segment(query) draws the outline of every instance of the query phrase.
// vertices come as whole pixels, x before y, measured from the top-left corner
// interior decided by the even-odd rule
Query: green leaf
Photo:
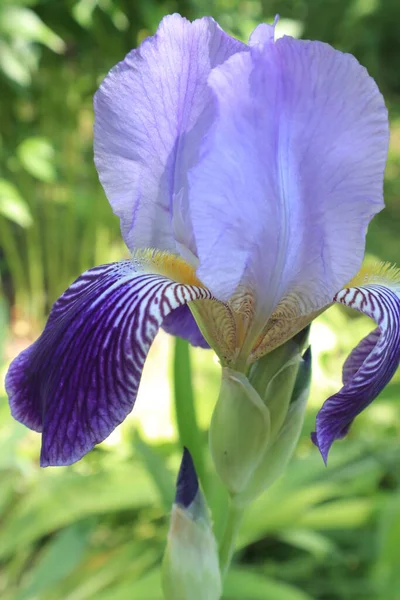
[[[317,532],[305,529],[293,529],[282,533],[279,537],[282,541],[295,547],[306,551],[313,555],[316,559],[321,560],[325,559],[328,555],[337,554],[337,548],[332,540],[331,541],[328,537]]]
[[[160,570],[157,568],[148,572],[148,574],[136,581],[129,580],[124,582],[103,593],[96,596],[96,600],[125,600],[129,599],[140,600],[163,600],[163,595],[161,589],[161,579]]]
[[[93,529],[93,522],[86,521],[86,522],[73,525],[63,530],[53,537],[42,552],[34,567],[29,575],[30,584],[17,595],[15,600],[26,600],[39,595],[56,584],[74,570],[80,563],[88,543],[89,536]]]
[[[308,527],[318,529],[330,529],[347,528],[352,529],[364,526],[371,520],[379,498],[376,496],[373,498],[353,498],[328,502],[314,508],[300,518],[298,522],[299,527]]]
[[[19,50],[19,51],[5,41],[0,39],[0,68],[8,78],[21,86],[27,87],[31,82],[31,65],[22,59],[23,51]]]
[[[30,42],[37,42],[41,43],[57,53],[62,53],[65,49],[65,45],[62,39],[49,28],[39,17],[34,11],[27,8],[12,6],[3,6],[1,11],[0,30],[6,35],[12,38],[17,38]]]
[[[121,466],[114,465],[113,469],[91,474],[82,475],[71,469],[65,470],[49,469],[37,472],[37,480],[32,482],[32,490],[17,502],[0,529],[0,556],[5,557],[41,537],[87,516],[141,507],[153,504],[156,500],[153,484],[144,470],[136,464]]]
[[[268,578],[254,571],[249,571],[242,569],[232,569],[227,575],[223,598],[225,600],[264,600],[268,599],[279,600],[313,600],[309,595],[289,585]]]
[[[142,460],[147,471],[153,480],[159,493],[161,502],[164,508],[168,512],[170,512],[174,499],[175,493],[175,478],[166,466],[165,458],[158,454],[156,450],[149,444],[144,441],[137,431],[135,442],[135,450]]]
[[[29,207],[15,186],[10,182],[4,179],[0,179],[0,214],[22,227],[29,227],[33,221]]]
[[[382,593],[382,598],[396,598],[390,594],[395,590],[398,591],[400,586],[399,555],[400,523],[400,495],[398,491],[384,503],[380,518],[378,536],[378,548],[379,552],[377,558],[373,571],[373,578],[377,582]]]
[[[109,597],[121,588],[128,591],[122,598],[130,598],[129,592],[136,583],[141,578],[160,561],[161,547],[149,547],[149,541],[147,536],[141,536],[146,538],[143,542],[139,533],[127,543],[123,543],[118,539],[118,546],[113,548],[104,548],[104,546],[93,548],[83,565],[52,590],[51,598],[58,598],[68,600],[99,600],[104,597]]]
[[[97,5],[97,0],[79,0],[71,9],[72,14],[76,21],[83,27],[88,28],[92,25],[93,19],[93,12]]]
[[[46,138],[38,137],[31,137],[26,139],[17,147],[17,154],[20,161],[25,170],[33,176],[38,179],[45,182],[50,182],[55,180],[56,174],[53,163],[54,154],[54,150],[51,144]]]

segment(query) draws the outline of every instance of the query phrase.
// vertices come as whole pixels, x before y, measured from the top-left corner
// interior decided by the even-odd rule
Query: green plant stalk
[[[34,224],[26,231],[26,239],[27,245],[26,249],[27,257],[29,285],[30,285],[30,314],[42,324],[46,316],[46,300],[45,296],[46,292],[45,278],[42,254],[42,246],[40,226],[38,215],[37,205],[32,202],[31,209],[33,214]]]
[[[188,342],[178,337],[175,338],[173,369],[175,416],[181,445],[187,447],[191,453],[196,468],[197,474],[203,486],[204,491],[207,492],[207,483],[205,479],[205,474],[203,454],[204,444],[198,423],[195,407],[195,402],[192,384],[191,366]]]
[[[99,226],[99,211],[95,203],[90,205],[92,214],[90,218],[84,220],[84,228],[81,242],[78,241],[79,247],[79,265],[78,272],[82,273],[94,265],[94,249],[96,245],[96,233]]]
[[[25,305],[27,296],[27,279],[25,273],[22,257],[21,257],[15,237],[11,229],[12,225],[2,216],[0,219],[0,230],[1,246],[8,266],[10,271],[14,286],[16,303],[17,305],[22,306],[26,309]]]
[[[58,299],[58,288],[61,270],[60,269],[60,244],[58,243],[57,218],[57,208],[53,200],[47,197],[43,194],[42,208],[43,228],[43,242],[45,262],[47,278],[47,288],[46,290],[50,306]]]
[[[228,511],[226,520],[224,533],[220,545],[219,552],[219,556],[221,576],[224,578],[228,571],[231,563],[235,548],[236,539],[243,519],[244,512],[244,508],[235,504],[231,498],[229,501]]]

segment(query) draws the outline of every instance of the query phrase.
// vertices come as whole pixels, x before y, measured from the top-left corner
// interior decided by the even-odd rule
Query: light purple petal
[[[111,433],[116,426],[121,423],[133,408],[147,352],[164,318],[174,309],[191,300],[210,295],[205,289],[176,283],[162,276],[136,272],[130,260],[91,269],[79,277],[55,303],[44,331],[35,343],[19,355],[12,363],[6,377],[6,387],[13,416],[27,426],[42,433],[41,465],[68,465],[78,460]]]
[[[194,347],[210,348],[209,344],[205,340],[187,304],[176,309],[167,316],[163,322],[162,327],[169,334],[180,337],[189,341]]]
[[[257,26],[252,33],[249,39],[249,46],[254,46],[259,44],[263,44],[267,43],[274,42],[275,28],[279,20],[279,16],[276,16],[272,25],[266,23],[262,23]]]
[[[393,376],[399,364],[400,358],[400,300],[397,294],[387,287],[374,284],[363,287],[346,288],[337,294],[335,300],[364,313],[375,320],[378,325],[378,329],[371,333],[352,353],[344,377],[345,384],[339,392],[327,399],[317,416],[316,425],[316,431],[312,437],[314,442],[319,448],[325,463],[332,443],[346,434],[354,418],[374,400],[388,383]],[[380,336],[376,337],[379,330]]]
[[[383,206],[383,176],[388,144],[387,110],[375,83],[354,57],[342,53],[323,43],[303,41],[285,37],[276,42],[254,45],[249,53],[238,53],[210,73],[209,82],[217,98],[219,116],[204,141],[200,161],[189,173],[191,217],[200,265],[197,274],[220,300],[226,300],[240,283],[255,289],[267,315],[282,298],[292,298],[298,303],[297,312],[307,314],[330,303],[332,296],[358,271],[364,251],[366,229],[370,220]]]
[[[138,49],[130,52],[124,60],[111,70],[95,95],[95,160],[101,182],[114,211],[121,218],[121,230],[128,247],[153,247],[172,251],[188,249],[189,255],[195,251],[185,204],[186,171],[196,159],[199,143],[213,119],[210,91],[207,87],[207,78],[212,68],[222,63],[232,54],[246,48],[243,44],[226,35],[212,18],[203,18],[192,23],[176,14],[163,19],[155,36],[146,39]],[[203,123],[188,137],[182,137],[192,131],[201,115]],[[171,223],[173,209],[177,213]],[[202,117],[206,104],[209,109]]]

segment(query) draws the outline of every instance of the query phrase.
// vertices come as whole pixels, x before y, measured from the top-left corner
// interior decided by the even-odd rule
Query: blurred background
[[[281,15],[280,29],[291,35],[330,42],[337,48],[354,54],[378,82],[390,109],[391,145],[386,177],[386,210],[375,218],[368,235],[368,254],[386,260],[399,261],[400,201],[400,38],[398,34],[400,3],[396,0],[4,0],[0,1],[0,277],[0,360],[1,382],[11,359],[38,336],[53,301],[84,269],[126,256],[117,220],[112,214],[97,178],[92,156],[93,94],[108,70],[153,31],[164,14],[177,11],[191,19],[210,13],[230,33],[244,40],[258,23]],[[207,445],[207,429],[219,384],[219,367],[211,351],[192,349],[160,332],[150,352],[134,414],[109,439],[73,467],[41,470],[38,463],[40,437],[11,420],[2,382],[0,386],[0,597],[4,600],[160,600],[159,573],[181,449],[179,438],[193,448],[219,534],[226,497],[212,474]],[[356,422],[346,440],[335,444],[327,469],[309,439],[318,406],[341,385],[341,367],[348,353],[373,326],[366,318],[334,306],[312,326],[314,380],[303,436],[286,475],[249,509],[241,533],[234,567],[227,581],[225,599],[238,600],[400,600],[400,380],[398,376],[373,405]]]

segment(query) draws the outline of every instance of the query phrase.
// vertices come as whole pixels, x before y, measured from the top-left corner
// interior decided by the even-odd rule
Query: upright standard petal
[[[35,343],[19,355],[12,363],[6,377],[6,387],[13,416],[27,426],[42,433],[41,465],[68,465],[78,460],[98,443],[105,439],[133,408],[147,352],[162,322],[171,311],[190,301],[211,296],[207,290],[199,286],[179,284],[159,274],[138,272],[131,260],[90,269],[79,277],[55,303],[44,331]]]
[[[282,299],[291,305],[291,316],[310,313],[330,303],[333,296],[358,271],[364,251],[366,229],[370,220],[383,206],[383,176],[388,144],[388,124],[386,107],[376,85],[356,59],[320,42],[301,41],[286,37],[273,42],[269,32],[255,37],[250,53],[237,53],[210,73],[209,83],[217,99],[218,117],[204,141],[199,161],[189,174],[190,190],[190,209],[200,266],[197,274],[219,299],[226,300],[240,283],[255,291],[267,317]],[[267,42],[256,43],[259,37]]]
[[[186,171],[196,161],[199,143],[212,121],[211,93],[207,86],[207,78],[212,68],[222,63],[234,53],[246,48],[243,44],[225,34],[212,18],[203,18],[192,23],[176,14],[163,18],[155,36],[146,39],[138,49],[130,52],[124,60],[111,70],[95,95],[95,135],[94,139],[95,161],[103,187],[115,213],[120,217],[122,234],[128,247],[154,247],[167,250],[187,252],[187,257],[195,252],[185,201]],[[193,128],[202,115],[202,122],[194,132]],[[206,105],[210,110],[203,114]]]
[[[311,438],[319,448],[325,463],[331,446],[334,441],[346,435],[354,418],[374,400],[388,383],[399,365],[400,357],[400,299],[397,290],[377,284],[344,289],[335,296],[336,301],[364,313],[375,320],[379,326],[358,344],[346,361],[343,371],[343,388],[336,394],[327,399],[317,416],[316,431]]]

